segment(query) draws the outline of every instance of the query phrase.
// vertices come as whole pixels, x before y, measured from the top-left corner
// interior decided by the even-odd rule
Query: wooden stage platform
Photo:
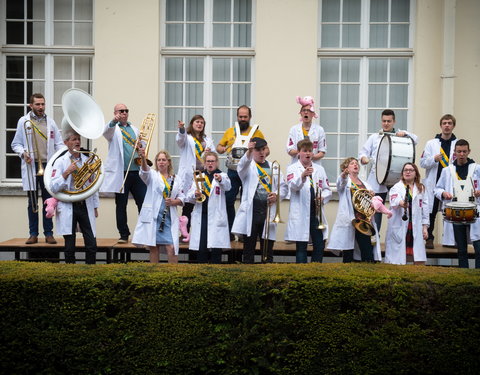
[[[14,238],[6,241],[0,242],[0,253],[3,253],[0,259],[7,260],[40,261],[44,261],[63,262],[63,255],[64,241],[62,237],[56,237],[58,243],[54,245],[46,244],[43,237],[39,237],[39,243],[30,245],[25,244],[26,238]],[[148,249],[137,247],[130,243],[123,244],[119,244],[117,239],[97,238],[97,262],[102,263],[114,263],[134,261],[144,261],[148,260]],[[282,241],[276,241],[274,248],[274,262],[295,262],[295,244]],[[434,249],[427,249],[427,259],[457,259],[457,252],[456,248],[446,247],[437,244]],[[232,249],[224,249],[224,262],[229,263],[234,263],[240,261],[243,246],[242,242],[232,241]],[[195,262],[195,252],[188,250],[188,244],[180,243],[180,262]],[[82,236],[78,236],[76,241],[77,253],[77,259],[80,263],[84,261],[84,245]],[[337,258],[330,261],[341,261],[341,257],[337,256],[327,249],[324,253],[324,258]],[[469,258],[474,259],[474,254],[472,246],[469,246]],[[311,254],[311,245],[307,251]],[[260,255],[260,251],[258,249],[255,254]]]

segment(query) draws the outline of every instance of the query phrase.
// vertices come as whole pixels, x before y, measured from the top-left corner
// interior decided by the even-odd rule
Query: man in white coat
[[[381,140],[385,133],[393,133],[399,137],[410,137],[415,145],[417,144],[417,137],[416,135],[405,130],[397,130],[394,128],[395,122],[395,114],[393,110],[385,109],[381,115],[381,124],[382,128],[379,133],[371,134],[360,151],[359,155],[359,159],[362,165],[365,165],[372,161],[372,167],[368,176],[367,181],[376,195],[380,196],[385,203],[388,190],[386,186],[379,184],[376,178],[376,164],[378,148]],[[375,213],[375,220],[378,231],[380,231],[382,220],[382,213]]]
[[[426,170],[426,175],[423,182],[427,190],[429,205],[429,220],[428,237],[425,246],[428,249],[434,249],[434,237],[433,232],[440,201],[434,195],[434,189],[443,169],[454,162],[454,150],[456,138],[453,132],[456,125],[456,120],[454,116],[446,113],[440,120],[440,125],[441,133],[436,135],[434,139],[429,140],[426,144],[420,160],[420,166]],[[452,238],[448,243],[443,243],[443,245],[454,246],[453,235],[453,228],[449,222],[447,228],[452,235],[443,238]]]
[[[84,200],[73,202],[65,202],[59,201],[56,210],[56,224],[58,234],[63,235],[65,242],[65,249],[64,251],[66,263],[75,263],[75,250],[76,230],[78,224],[83,235],[85,246],[85,264],[95,264],[96,260],[97,245],[96,240],[96,217],[98,217],[98,208],[99,202],[98,191]],[[68,150],[53,162],[50,188],[53,193],[57,193],[65,190],[74,191],[74,180],[73,176],[88,158],[85,154],[76,152],[81,147],[80,136],[72,129],[65,129],[63,136]]]
[[[470,203],[475,205],[478,212],[480,201],[480,192],[479,188],[480,180],[480,168],[472,159],[468,158],[470,152],[469,143],[463,139],[459,139],[454,146],[455,160],[451,165],[443,169],[434,191],[435,195],[442,203],[443,207],[452,202],[457,202],[466,204]],[[468,239],[472,240],[475,253],[475,268],[480,268],[480,222],[478,219],[472,224],[453,223],[453,233],[457,248],[458,254],[458,262],[460,268],[469,268],[467,247],[468,245]],[[448,233],[444,230],[444,236]]]
[[[327,150],[325,132],[322,126],[311,121],[317,117],[315,111],[313,98],[309,97],[302,98],[304,99],[297,98],[297,102],[302,105],[299,113],[301,116],[301,122],[295,125],[290,129],[286,147],[287,152],[291,157],[291,164],[295,163],[298,159],[299,151],[297,147],[298,142],[304,139],[309,139],[312,143],[312,160],[316,165],[321,165],[321,159],[324,157]]]
[[[119,243],[127,243],[130,235],[130,231],[128,225],[127,208],[129,193],[131,193],[137,206],[138,212],[140,212],[146,192],[146,186],[139,175],[139,166],[134,162],[129,165],[134,149],[137,137],[139,136],[139,130],[128,121],[129,111],[125,104],[117,104],[114,108],[114,117],[110,122],[106,124],[103,135],[108,140],[108,154],[105,166],[105,179],[100,191],[105,192],[115,193],[116,217],[117,228],[120,235]],[[125,183],[122,190],[122,184],[126,174]]]
[[[230,236],[226,206],[225,192],[229,190],[231,186],[230,181],[226,173],[221,172],[218,168],[218,155],[214,152],[206,151],[203,157],[205,168],[203,175],[204,181],[199,181],[197,185],[192,179],[192,184],[187,194],[187,199],[195,204],[191,218],[191,224],[189,250],[198,251],[197,260],[198,263],[221,263],[222,253],[223,249],[230,249]]]
[[[38,209],[37,195],[38,187],[40,187],[42,199],[43,226],[46,243],[55,244],[56,242],[53,236],[53,224],[52,219],[46,217],[45,205],[44,201],[51,197],[44,185],[43,175],[37,177],[37,166],[39,162],[44,169],[46,164],[53,154],[60,149],[65,148],[60,132],[53,118],[47,117],[45,113],[45,99],[43,95],[39,93],[35,93],[30,98],[30,105],[31,111],[19,119],[15,135],[11,145],[12,149],[21,159],[21,173],[23,190],[28,192],[28,205],[29,237],[25,244],[33,244],[38,242],[39,228],[38,210],[36,213],[34,207],[36,205]],[[38,148],[39,155],[35,155],[36,144]]]
[[[290,192],[290,205],[288,222],[284,240],[296,242],[296,263],[307,263],[307,246],[309,238],[312,237],[313,250],[311,262],[322,262],[325,242],[328,236],[328,226],[324,212],[321,206],[327,203],[330,199],[332,195],[327,176],[323,167],[312,162],[313,156],[313,145],[310,140],[304,139],[297,143],[298,155],[298,161],[287,168],[287,182]],[[324,228],[318,228],[321,222]]]
[[[254,263],[254,257],[257,238],[260,237],[262,254],[264,246],[264,239],[268,237],[267,241],[266,259],[261,260],[265,262],[273,262],[273,246],[276,236],[276,223],[271,222],[275,216],[276,210],[277,192],[279,189],[280,195],[279,200],[286,198],[288,191],[288,186],[284,180],[281,171],[271,173],[271,163],[266,160],[268,149],[267,143],[263,138],[255,137],[250,140],[248,146],[248,150],[242,157],[238,165],[237,170],[243,185],[241,202],[234,221],[232,229],[232,233],[244,235],[243,260],[244,263]],[[269,229],[266,235],[267,205],[270,206]],[[273,181],[270,180],[273,174]]]

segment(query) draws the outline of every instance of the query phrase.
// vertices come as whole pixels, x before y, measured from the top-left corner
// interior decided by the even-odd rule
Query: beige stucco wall
[[[288,130],[298,119],[298,106],[295,101],[296,96],[317,95],[316,83],[318,79],[317,36],[318,0],[302,0],[301,5],[295,0],[255,0],[255,52],[253,109],[255,122],[260,125],[271,145],[271,160],[278,159],[284,171],[289,161],[284,149]],[[142,0],[142,6],[129,0],[95,0],[95,36],[94,97],[104,112],[107,122],[112,116],[113,106],[118,102],[124,102],[131,109],[130,118],[135,124],[140,124],[147,112],[160,113],[160,7],[159,0]],[[417,0],[415,12],[414,45],[411,130],[418,135],[417,162],[426,141],[432,138],[438,130],[438,121],[443,113],[444,103],[443,88],[444,12],[444,3],[451,6],[452,0]],[[476,134],[478,117],[476,109],[480,100],[480,45],[478,41],[480,27],[477,21],[480,17],[480,2],[473,0],[453,0],[455,10],[455,43],[453,113],[458,118],[457,136],[467,138],[472,144],[472,157],[480,162],[480,140]],[[15,237],[25,237],[28,232],[25,197],[0,196],[0,220],[2,224],[0,241]],[[113,199],[102,198],[97,228],[99,237],[117,237]],[[132,232],[136,223],[136,208],[132,200],[129,205],[129,225]],[[101,138],[93,143],[104,159],[107,153],[107,142]],[[337,204],[333,202],[326,207],[330,224],[334,222]],[[151,144],[152,155],[161,145],[162,137],[157,134]],[[283,203],[281,210],[283,221],[288,219],[288,207]],[[283,239],[284,225],[279,226],[279,239]],[[157,129],[163,130],[160,120]]]

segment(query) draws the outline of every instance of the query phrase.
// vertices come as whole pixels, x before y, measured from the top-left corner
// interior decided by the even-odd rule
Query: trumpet
[[[319,223],[317,227],[317,229],[322,230],[326,229],[326,225],[323,222],[323,204],[321,199],[322,197],[322,191],[317,182],[315,198],[316,197],[315,207],[316,209],[316,214],[318,218]]]
[[[204,191],[202,187],[204,182],[205,182],[205,177],[201,171],[197,170],[193,167],[193,178],[195,182],[197,190],[199,190],[202,194],[200,198],[196,198],[196,202],[201,203],[205,201],[206,200],[206,196]]]
[[[276,201],[275,214],[273,220],[270,220],[270,213],[271,205],[269,205],[267,200],[267,211],[266,216],[265,235],[262,252],[262,261],[266,262],[268,258],[268,240],[270,227],[270,223],[283,223],[280,216],[280,164],[276,160],[271,163],[271,172],[269,178],[271,183],[272,189],[272,193],[273,191],[274,176],[277,175],[276,197]]]
[[[34,128],[35,124],[30,120],[26,120],[23,125],[24,125],[24,129],[26,140],[27,151],[34,164],[36,158],[38,163],[36,176],[44,176],[44,169],[41,160],[39,156],[39,151],[38,142],[36,137],[34,133]],[[27,175],[29,187],[34,190],[29,190],[29,195],[31,199],[32,205],[32,212],[37,213],[39,209],[38,204],[38,194],[35,179],[33,167],[31,163],[26,163],[27,171]],[[31,125],[27,125],[28,122]]]

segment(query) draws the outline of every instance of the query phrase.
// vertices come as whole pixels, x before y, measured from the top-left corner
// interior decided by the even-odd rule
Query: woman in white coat
[[[355,191],[359,189],[366,189],[371,191],[370,185],[366,182],[361,181],[359,177],[359,164],[357,158],[349,157],[343,161],[340,167],[342,172],[337,179],[337,189],[339,196],[339,205],[336,220],[329,238],[328,248],[335,251],[343,251],[343,261],[346,263],[356,260],[367,261],[371,262],[376,261],[381,261],[381,253],[378,233],[375,221],[372,216],[370,223],[375,231],[375,245],[372,245],[371,237],[358,231],[354,226],[352,221],[357,218],[358,213],[354,208],[352,202],[352,198]]]
[[[174,176],[171,158],[168,152],[164,150],[157,153],[154,163],[156,170],[152,170],[148,165],[146,160],[144,148],[139,148],[138,153],[142,161],[140,172],[140,176],[147,186],[147,190],[132,241],[135,246],[146,246],[150,252],[150,262],[155,263],[159,263],[159,256],[160,252],[167,254],[169,263],[177,263],[179,250],[179,218],[177,212],[177,206],[183,205],[184,198],[182,182],[181,178]]]
[[[297,147],[299,160],[295,163],[289,166],[287,170],[287,182],[290,192],[290,203],[289,216],[284,240],[296,242],[296,263],[307,263],[307,247],[309,238],[312,237],[313,250],[311,260],[313,262],[322,262],[324,249],[324,245],[328,235],[328,226],[324,212],[319,205],[325,205],[330,199],[332,194],[324,168],[321,166],[312,162],[313,158],[313,143],[306,139],[299,141]],[[325,228],[319,228],[319,213],[321,213],[321,221]]]
[[[222,251],[226,248],[230,249],[230,235],[226,207],[225,192],[230,190],[231,186],[230,180],[226,173],[222,173],[218,168],[218,156],[215,152],[206,151],[203,157],[205,165],[205,170],[203,174],[204,181],[197,184],[194,181],[187,195],[187,200],[195,203],[191,218],[191,225],[189,249],[194,251],[198,251],[197,259],[198,263],[221,263]]]
[[[424,265],[426,261],[426,253],[424,240],[428,237],[429,211],[428,195],[424,185],[420,183],[420,176],[418,168],[414,163],[406,163],[402,169],[402,179],[390,189],[389,196],[390,204],[393,214],[389,221],[386,236],[385,263],[400,264],[405,264],[410,261],[417,265]]]
[[[203,171],[204,167],[203,160],[203,153],[206,151],[215,151],[215,146],[213,140],[205,134],[205,128],[206,122],[202,115],[197,114],[193,116],[187,128],[185,130],[185,122],[178,120],[178,131],[176,138],[180,153],[179,167],[178,170],[184,182],[184,190],[186,193],[189,189],[193,180],[193,169]],[[193,209],[193,204],[187,202],[182,209],[182,214],[190,220],[191,213]],[[191,226],[189,222],[188,228]]]

